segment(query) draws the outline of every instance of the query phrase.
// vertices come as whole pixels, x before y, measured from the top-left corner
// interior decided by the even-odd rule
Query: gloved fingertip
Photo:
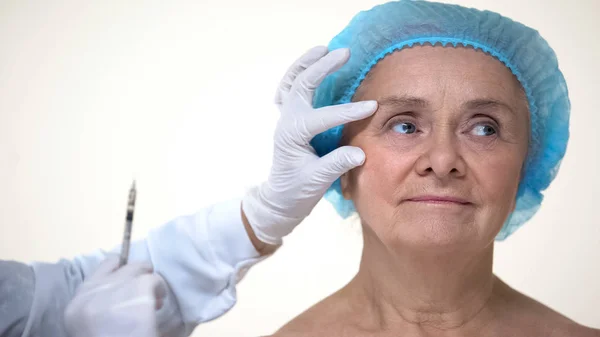
[[[330,51],[331,57],[333,57],[336,59],[345,59],[349,58],[350,54],[350,49],[348,48],[340,48]]]
[[[367,101],[363,101],[362,103],[364,111],[365,110],[373,112],[377,109],[378,105],[378,102],[375,100],[371,100]]]
[[[352,114],[352,120],[358,120],[366,118],[372,115],[377,110],[378,106],[377,101],[373,100],[363,101],[354,103],[350,103],[352,107],[349,112]]]
[[[328,107],[337,112],[338,115],[344,118],[344,123],[361,120],[367,118],[371,116],[377,111],[378,107],[378,102],[374,100],[367,101],[363,101],[343,104],[335,106]]]
[[[347,146],[346,153],[346,157],[348,158],[348,162],[355,167],[364,164],[364,162],[366,158],[366,156],[363,150],[358,147],[351,146]]]

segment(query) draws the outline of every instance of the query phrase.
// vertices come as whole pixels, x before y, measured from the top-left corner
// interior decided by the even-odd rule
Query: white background
[[[13,0],[0,2],[0,259],[53,261],[99,248],[110,248],[120,243],[128,189],[134,176],[139,188],[134,230],[135,238],[176,216],[193,212],[210,203],[241,195],[246,187],[265,179],[270,165],[272,132],[279,113],[272,103],[276,86],[288,66],[309,47],[326,43],[343,28],[355,13],[379,3],[371,0],[287,1],[172,1],[168,3],[129,1],[84,2],[80,1],[29,2]],[[600,2],[593,0],[578,1],[464,0],[460,4],[498,11],[539,30],[555,49],[569,85],[572,102],[571,142],[560,174],[549,190],[539,215],[505,242],[497,245],[495,272],[512,286],[581,323],[600,329],[600,220],[597,192],[600,187],[598,152],[600,49],[598,42]],[[360,232],[357,224],[339,219],[330,205],[323,201],[276,255],[253,269],[239,287],[239,303],[227,316],[199,327],[194,336],[254,336],[271,333],[285,322],[347,282],[356,271],[361,247]]]

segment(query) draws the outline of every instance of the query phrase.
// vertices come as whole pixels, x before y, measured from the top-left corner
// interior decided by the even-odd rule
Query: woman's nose
[[[466,172],[466,165],[460,151],[458,139],[452,131],[448,130],[439,130],[430,134],[425,140],[425,149],[423,153],[416,162],[415,169],[419,175],[434,175],[440,179],[444,179],[452,177],[458,178],[464,176]]]

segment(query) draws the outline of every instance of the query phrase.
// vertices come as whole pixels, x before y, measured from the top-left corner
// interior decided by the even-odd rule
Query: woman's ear
[[[353,175],[353,170],[351,170],[346,172],[340,176],[340,180],[342,196],[347,200],[352,200],[352,193],[353,181],[355,177]],[[346,124],[342,130],[342,135],[339,144],[340,147],[350,145],[350,138],[349,134],[351,133],[351,129],[357,122],[356,121]]]
[[[345,172],[340,178],[341,189],[342,195],[346,200],[351,200],[352,198],[351,191],[350,172]]]

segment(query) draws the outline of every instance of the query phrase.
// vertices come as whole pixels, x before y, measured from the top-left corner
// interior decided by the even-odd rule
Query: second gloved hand
[[[109,257],[98,268],[91,277],[82,284],[66,309],[64,316],[65,329],[70,337],[159,337],[156,319],[156,311],[161,305],[162,300],[166,294],[166,283],[160,276],[152,273],[152,268],[142,264],[130,264],[118,269],[118,257]]]
[[[343,146],[321,158],[315,152],[309,143],[314,136],[333,127],[369,117],[377,110],[377,101],[358,102],[312,109],[313,92],[327,75],[339,69],[349,58],[349,49],[340,49],[329,52],[326,47],[317,47],[310,50],[293,64],[281,82],[276,97],[276,101],[281,113],[274,136],[274,151],[271,172],[266,182],[250,190],[242,200],[242,209],[257,238],[266,244],[277,245],[282,243],[282,238],[291,232],[313,209],[332,183],[347,171],[363,164],[366,155],[359,147]]]

